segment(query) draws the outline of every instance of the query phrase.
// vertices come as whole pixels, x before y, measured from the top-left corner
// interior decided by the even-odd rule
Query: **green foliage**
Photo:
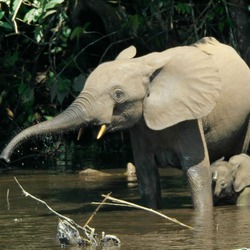
[[[146,0],[140,4],[138,3],[133,5],[133,10],[129,13],[124,13],[128,17],[123,25],[129,30],[130,34],[136,37],[137,42],[139,42],[152,50],[161,50],[176,45],[185,44],[189,44],[204,36],[214,36],[223,41],[228,41],[229,35],[229,30],[234,26],[229,11],[229,5],[224,1],[217,0],[213,1],[204,1],[186,0],[180,1]]]
[[[0,112],[5,119],[0,126],[5,126],[13,121],[21,125],[27,121],[32,122],[38,119],[45,119],[63,108],[63,104],[67,98],[72,100],[77,93],[73,86],[74,80],[73,75],[77,76],[80,73],[78,68],[69,66],[65,68],[66,61],[74,56],[74,49],[69,49],[69,40],[72,41],[76,35],[74,30],[70,24],[68,9],[68,2],[63,0],[35,0],[25,1],[17,0],[11,1],[5,0],[1,0],[0,3],[1,8],[0,13],[0,76],[0,93],[7,93],[1,95]],[[7,111],[11,111],[11,117]],[[38,111],[41,115],[36,115]],[[84,85],[82,81],[81,87]],[[75,33],[73,35],[72,29]]]
[[[193,8],[191,4],[179,2],[180,3],[176,3],[175,8],[178,13],[183,14],[191,14],[193,10]]]

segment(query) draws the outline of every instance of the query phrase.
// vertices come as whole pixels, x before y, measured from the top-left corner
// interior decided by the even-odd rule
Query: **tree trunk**
[[[240,51],[242,57],[248,65],[250,68],[250,11],[248,11],[247,6],[247,1],[245,0],[229,0],[229,5],[232,19],[233,19],[235,25],[235,29],[237,41],[239,46],[239,53]]]

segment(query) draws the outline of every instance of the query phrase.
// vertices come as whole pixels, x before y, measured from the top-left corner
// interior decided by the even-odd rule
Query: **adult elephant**
[[[73,103],[62,113],[53,119],[36,125],[26,129],[11,140],[0,156],[8,162],[13,151],[20,143],[34,136],[49,133],[56,133],[79,128],[91,125],[102,126],[102,132],[106,127],[106,132],[129,128],[140,192],[147,205],[153,208],[161,207],[161,192],[157,166],[165,164],[182,167],[188,180],[195,209],[203,211],[212,208],[212,199],[210,169],[210,162],[224,156],[228,157],[246,150],[249,142],[248,127],[250,104],[250,75],[249,68],[231,47],[219,43],[216,39],[207,37],[190,46],[178,47],[161,52],[149,54],[135,59],[136,50],[133,46],[126,49],[119,54],[115,61],[107,62],[100,65],[90,74],[83,90]]]

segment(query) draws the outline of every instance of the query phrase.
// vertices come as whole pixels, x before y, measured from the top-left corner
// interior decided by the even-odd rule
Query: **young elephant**
[[[211,166],[212,179],[214,183],[213,191],[214,197],[215,202],[222,201],[226,203],[233,203],[239,205],[250,205],[250,157],[245,154],[240,154],[232,157],[226,162],[223,158],[216,161]]]

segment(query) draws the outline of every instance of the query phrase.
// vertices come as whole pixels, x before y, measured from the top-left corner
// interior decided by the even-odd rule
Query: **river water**
[[[60,245],[56,238],[58,218],[53,214],[42,204],[24,195],[14,179],[14,175],[27,192],[47,202],[53,209],[62,214],[69,217],[79,224],[83,226],[97,206],[90,203],[103,200],[101,195],[111,192],[113,197],[140,204],[137,187],[123,175],[124,169],[110,169],[105,171],[114,174],[110,177],[85,178],[77,172],[69,173],[47,170],[14,170],[0,174],[0,249],[60,249]],[[215,208],[212,216],[204,216],[192,210],[190,197],[182,176],[182,172],[174,169],[166,169],[161,171],[161,183],[163,187],[164,208],[161,212],[186,224],[192,226],[194,230],[188,229],[145,211],[135,209],[106,206],[101,209],[89,224],[99,235],[103,230],[107,234],[116,235],[121,241],[121,249],[239,249],[250,247],[250,207],[223,206]],[[66,249],[80,249],[76,247],[70,247]]]

